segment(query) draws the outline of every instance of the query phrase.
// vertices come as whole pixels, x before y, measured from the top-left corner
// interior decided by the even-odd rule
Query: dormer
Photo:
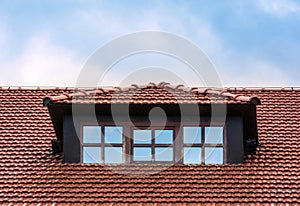
[[[83,163],[115,164],[148,163],[193,164],[229,164],[242,163],[246,154],[254,153],[258,143],[256,116],[256,105],[260,105],[260,100],[256,97],[252,97],[233,94],[224,89],[188,87],[181,85],[174,86],[163,82],[159,84],[135,85],[123,88],[118,87],[106,88],[78,89],[56,96],[49,96],[44,98],[44,106],[47,106],[53,123],[57,138],[53,143],[53,153],[63,153],[64,162]]]

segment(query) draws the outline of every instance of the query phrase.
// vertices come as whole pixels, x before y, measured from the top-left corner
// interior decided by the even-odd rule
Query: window
[[[183,163],[186,164],[223,164],[224,160],[223,153],[224,153],[223,134],[223,127],[217,126],[184,126],[183,129]]]
[[[123,128],[119,126],[102,126],[99,125],[95,126],[82,126],[82,163],[123,163]]]
[[[148,127],[132,128],[128,135],[124,135],[122,126],[103,125],[84,125],[82,128],[82,163],[98,163],[149,162],[173,162],[178,161],[184,164],[224,164],[224,140],[223,127],[217,126],[200,125],[196,126],[184,126],[182,136],[180,137],[182,140],[175,142],[175,134],[176,128],[175,126],[161,127]],[[180,157],[183,151],[183,158]]]
[[[188,164],[197,164],[201,163],[202,146],[201,142],[202,138],[201,133],[201,127],[197,126],[192,126],[194,127],[183,127],[183,140],[184,150],[183,163]]]
[[[174,162],[174,130],[170,128],[148,128],[146,129],[135,129],[132,131],[133,139],[133,149],[132,154],[134,162]]]

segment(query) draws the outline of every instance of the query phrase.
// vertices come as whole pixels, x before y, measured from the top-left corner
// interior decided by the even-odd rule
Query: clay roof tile
[[[194,88],[186,87],[183,85],[170,85],[169,83],[163,82],[157,84],[149,82],[151,83],[144,85],[140,85],[132,84],[131,87],[119,88],[121,87],[101,88],[75,91],[71,94],[65,94],[57,96],[47,96],[44,100],[44,105],[46,105],[50,102],[59,103],[74,103],[72,102],[80,103],[80,97],[83,104],[88,102],[100,104],[103,103],[107,103],[109,99],[113,96],[116,102],[120,102],[118,98],[122,99],[122,102],[126,103],[124,97],[119,96],[125,95],[128,99],[127,103],[134,103],[141,104],[143,102],[139,100],[137,99],[141,98],[144,100],[143,103],[147,104],[156,103],[164,103],[169,104],[170,102],[175,103],[191,103],[206,104],[209,102],[213,103],[214,100],[213,97],[220,97],[221,99],[225,97],[231,99],[237,103],[243,103],[260,104],[260,100],[256,97],[251,97],[242,95],[236,96],[235,94],[231,94],[228,90],[224,90],[213,88],[200,88],[192,87]],[[198,95],[206,97],[205,99],[198,99],[197,96]],[[168,100],[168,96],[176,99],[176,102],[174,100],[170,101]],[[104,95],[100,99],[98,95]],[[234,102],[230,101],[229,104]],[[72,101],[72,98],[76,100]],[[226,98],[224,101],[226,102]]]
[[[85,89],[86,94],[75,88],[33,88],[3,87],[0,92],[0,202],[5,205],[32,204],[65,204],[69,205],[100,204],[106,204],[113,205],[134,203],[142,205],[151,204],[168,204],[175,203],[179,205],[200,204],[215,205],[270,205],[274,203],[288,205],[299,204],[300,183],[299,179],[300,163],[299,153],[300,125],[300,88],[227,88],[218,93],[230,101],[244,103],[248,101],[253,103],[261,99],[261,106],[257,107],[257,116],[258,136],[260,144],[256,153],[245,157],[245,162],[240,164],[212,165],[173,165],[165,170],[160,171],[160,166],[151,164],[105,166],[94,164],[62,163],[62,155],[51,155],[51,140],[56,139],[55,132],[47,109],[41,105],[41,98],[46,97],[43,101],[65,101],[69,103],[75,100],[81,101],[79,97],[73,98],[78,94],[96,96],[104,102],[111,102],[112,95],[107,88]],[[127,101],[130,94],[143,94],[141,101],[146,99],[153,100],[152,95],[161,92],[169,95],[167,101],[174,100],[170,97],[178,95],[182,99],[190,102],[194,95],[202,101],[209,101],[206,88],[190,88],[187,92],[168,85],[157,87],[155,83],[145,88],[135,87],[116,89],[113,94],[121,95]],[[151,175],[142,175],[149,171],[157,170],[161,172]]]

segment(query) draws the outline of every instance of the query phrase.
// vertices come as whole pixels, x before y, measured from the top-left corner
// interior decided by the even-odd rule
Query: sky
[[[143,31],[162,31],[174,34],[189,40],[203,51],[214,65],[223,86],[268,87],[280,87],[284,86],[293,87],[300,86],[300,1],[292,0],[233,0],[215,1],[193,0],[102,0],[91,0],[87,1],[79,0],[70,1],[46,0],[0,0],[0,86],[75,86],[79,75],[86,62],[97,50],[110,41],[127,34]],[[162,61],[174,61],[148,54],[140,58],[133,58],[122,64],[116,65],[115,70],[119,67],[121,72],[112,73],[105,83],[115,85],[124,80],[124,76],[134,70],[134,61],[139,61],[139,68],[145,66],[152,61],[158,63]],[[162,66],[180,65],[173,62]],[[179,70],[187,69],[182,66]],[[145,65],[141,65],[143,61]]]

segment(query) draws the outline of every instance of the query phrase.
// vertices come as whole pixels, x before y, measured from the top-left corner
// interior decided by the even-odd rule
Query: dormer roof
[[[208,104],[212,103],[219,104],[217,103],[238,104],[253,104],[258,105],[262,102],[255,96],[247,96],[230,93],[227,89],[214,88],[192,87],[186,87],[183,85],[171,85],[168,83],[162,82],[158,84],[152,83],[144,85],[138,85],[134,84],[129,87],[113,87],[95,88],[75,89],[72,93],[66,92],[64,94],[56,96],[47,96],[44,100],[44,104],[45,106],[50,103],[61,104],[69,104],[73,103],[86,104],[84,103],[107,104],[121,103],[130,104]]]

